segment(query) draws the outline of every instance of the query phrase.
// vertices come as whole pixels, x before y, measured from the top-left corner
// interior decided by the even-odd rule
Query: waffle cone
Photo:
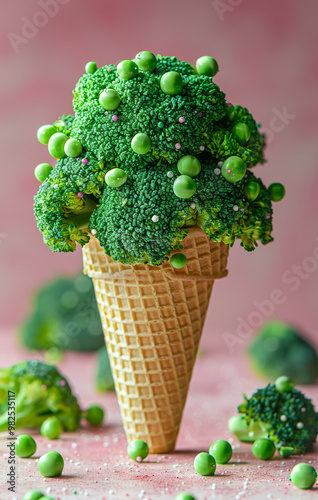
[[[215,279],[226,276],[228,248],[225,244],[212,242],[201,229],[193,227],[183,241],[183,253],[187,258],[187,264],[181,269],[174,269],[168,260],[158,267],[147,265],[124,265],[111,259],[93,235],[83,249],[84,273],[93,278],[95,291],[123,422],[128,442],[134,439],[142,439],[147,442],[151,453],[165,453],[173,451],[178,432],[199,342],[213,285]]]

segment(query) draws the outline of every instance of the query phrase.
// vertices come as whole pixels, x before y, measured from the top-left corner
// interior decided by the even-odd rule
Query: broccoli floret
[[[57,128],[57,132],[61,132],[67,135],[68,137],[70,134],[70,132],[74,118],[74,116],[64,114],[54,122],[53,126]]]
[[[29,349],[44,350],[55,348],[62,350],[94,351],[104,345],[104,340],[100,318],[96,302],[92,280],[81,273],[74,278],[58,278],[50,282],[37,291],[33,301],[33,309],[29,317],[20,328],[20,336],[22,343]]]
[[[265,323],[258,332],[248,348],[248,353],[252,363],[252,368],[261,376],[273,380],[280,376],[285,375],[289,377],[299,384],[308,384],[313,383],[318,376],[318,357],[314,347],[302,337],[295,328],[281,321],[276,320],[272,320]]]
[[[244,414],[246,422],[249,427],[258,424],[258,437],[267,437],[271,439],[279,450],[286,447],[293,448],[293,454],[300,454],[305,453],[311,450],[318,434],[318,416],[310,399],[307,399],[303,393],[297,389],[293,389],[289,392],[278,392],[276,388],[275,384],[268,384],[265,388],[257,390],[249,399],[244,395],[245,402],[238,407],[238,412]],[[260,429],[263,427],[264,432],[263,436],[261,436]]]
[[[115,390],[113,377],[112,376],[109,359],[105,345],[98,350],[98,356],[96,369],[95,376],[95,385],[98,391],[113,391]]]
[[[175,57],[160,56],[158,53],[157,58],[157,64],[154,73],[162,76],[164,74],[170,71],[174,71],[178,72],[182,75],[197,75],[197,72],[195,68],[187,62],[181,61]]]
[[[71,389],[66,379],[58,371],[54,366],[34,360],[35,361],[24,361],[6,369],[0,369],[0,431],[7,430],[8,422],[8,390],[15,392],[15,428],[26,427],[38,427],[48,417],[53,415],[59,418],[66,430],[75,430],[79,425],[81,414],[79,406],[76,398],[72,393]]]

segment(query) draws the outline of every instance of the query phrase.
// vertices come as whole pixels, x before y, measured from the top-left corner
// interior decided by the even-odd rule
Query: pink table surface
[[[38,432],[31,432],[38,444],[36,457],[28,459],[17,459],[17,494],[7,493],[4,481],[8,468],[4,436],[0,441],[1,500],[21,499],[23,493],[29,489],[38,488],[59,499],[91,498],[95,500],[110,499],[152,499],[173,499],[178,492],[189,491],[199,500],[210,499],[243,499],[247,498],[280,500],[305,498],[309,500],[317,497],[317,485],[310,491],[298,490],[288,480],[291,468],[298,462],[311,461],[317,467],[317,443],[313,453],[288,459],[276,458],[266,462],[254,459],[250,444],[242,444],[232,437],[227,429],[227,419],[235,412],[244,391],[248,396],[258,387],[264,385],[250,371],[243,353],[234,356],[220,351],[206,349],[196,362],[175,453],[167,455],[151,455],[143,464],[137,464],[128,458],[126,451],[127,442],[122,427],[118,404],[114,393],[96,393],[93,387],[93,378],[96,359],[94,354],[67,353],[60,366],[61,371],[67,376],[82,407],[94,402],[104,406],[107,415],[103,427],[93,429],[86,427],[74,433],[65,433],[59,440],[51,441],[40,436]],[[195,455],[201,451],[208,451],[208,447],[215,439],[229,439],[235,449],[230,464],[217,466],[216,475],[211,477],[201,477],[194,471],[193,462]],[[36,458],[52,449],[60,451],[65,460],[65,467],[61,478],[42,478],[35,463]],[[26,359],[43,359],[39,353],[27,352],[17,345],[13,334],[9,331],[3,334],[4,341],[0,353],[0,367]],[[317,385],[303,388],[318,406]]]

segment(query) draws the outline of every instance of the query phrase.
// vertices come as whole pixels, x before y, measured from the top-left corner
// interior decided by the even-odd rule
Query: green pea
[[[127,175],[125,171],[121,169],[117,168],[114,168],[106,173],[105,178],[106,184],[111,187],[119,187],[123,185],[127,180]]]
[[[64,460],[61,454],[56,451],[51,451],[41,456],[38,462],[38,468],[41,474],[46,477],[55,477],[61,475],[64,467]]]
[[[74,138],[70,138],[65,142],[64,149],[65,154],[69,157],[75,157],[79,156],[82,152],[82,147],[81,142]]]
[[[212,443],[209,449],[209,454],[213,456],[217,464],[224,464],[228,462],[231,458],[232,456],[232,449],[231,444],[224,440],[217,440],[213,443]]]
[[[138,154],[146,154],[151,148],[151,142],[147,134],[143,133],[137,133],[133,138],[131,142],[131,146],[134,152]]]
[[[232,129],[232,134],[233,134],[240,145],[244,145],[249,141],[251,134],[251,132],[249,128],[245,123],[240,123],[239,121]]]
[[[196,191],[196,185],[193,179],[189,176],[185,175],[181,175],[174,181],[173,188],[174,192],[176,196],[183,199],[187,199],[191,197]]]
[[[260,438],[256,440],[255,440],[252,447],[252,452],[256,458],[258,458],[262,460],[267,460],[271,458],[272,458],[275,453],[276,448],[274,444],[270,439],[266,438]]]
[[[274,383],[276,388],[277,392],[281,393],[285,393],[290,392],[294,389],[295,385],[295,384],[289,377],[285,376],[281,376],[277,378]]]
[[[194,467],[197,473],[201,475],[206,476],[214,475],[216,467],[216,462],[213,456],[208,453],[202,452],[197,455],[194,460]]]
[[[156,56],[152,53],[148,51],[141,51],[136,55],[135,60],[140,70],[145,71],[153,71],[156,67],[157,63]]]
[[[317,473],[315,469],[312,465],[305,463],[299,463],[294,466],[291,472],[290,479],[294,485],[298,488],[303,489],[310,489],[315,484],[317,477]]]
[[[235,121],[237,114],[235,106],[231,105],[232,106],[228,106],[226,110],[226,118],[230,121]]]
[[[37,137],[38,141],[42,144],[47,145],[51,136],[57,132],[56,128],[52,125],[44,125],[40,127],[37,132]]]
[[[195,157],[191,155],[186,155],[179,159],[179,160],[177,164],[178,171],[183,175],[187,175],[191,177],[195,177],[200,173],[201,169],[201,164],[199,160]]]
[[[225,179],[232,183],[236,183],[243,178],[246,172],[246,165],[244,161],[240,157],[236,156],[231,156],[226,159],[223,163],[222,167],[221,172]]]
[[[285,187],[280,183],[273,183],[268,187],[268,191],[270,195],[271,200],[277,202],[283,199],[285,195]]]
[[[106,89],[100,94],[99,98],[99,102],[102,107],[106,110],[110,111],[116,109],[119,105],[121,101],[121,98],[117,91],[113,89]]]
[[[92,425],[96,426],[100,425],[103,421],[104,417],[104,412],[102,408],[96,405],[91,405],[88,409],[86,413],[86,418],[88,422]]]
[[[147,457],[149,453],[149,449],[147,444],[144,440],[138,439],[136,439],[131,442],[128,446],[127,451],[129,457],[136,461],[137,461],[137,458],[145,459]]]
[[[161,77],[160,84],[161,89],[165,94],[172,95],[176,95],[181,93],[183,88],[183,82],[182,77],[179,72],[171,71],[166,73]]]
[[[181,253],[176,253],[178,254],[173,254],[170,258],[170,262],[173,267],[177,269],[184,267],[187,261],[187,259],[185,255]]]
[[[40,182],[44,182],[47,177],[48,177],[53,169],[52,166],[47,163],[41,163],[35,167],[34,174],[36,179]]]
[[[260,185],[256,182],[252,181],[248,181],[245,185],[244,190],[244,196],[251,201],[253,201],[258,197],[260,190]]]
[[[65,134],[58,132],[52,135],[49,140],[48,145],[48,151],[50,155],[56,159],[60,159],[66,156],[65,153],[64,148],[65,144],[68,139],[68,138]]]
[[[63,426],[61,422],[57,417],[53,416],[52,416],[43,421],[40,428],[40,433],[41,431],[42,436],[46,437],[50,439],[54,439],[58,438],[63,431]]]
[[[199,58],[198,58],[196,62],[196,68],[199,75],[211,76],[211,77],[215,76],[219,69],[217,61],[213,58],[209,56],[203,56]]]
[[[121,79],[128,80],[136,76],[137,76],[138,72],[139,72],[137,64],[133,61],[129,60],[122,60],[117,66],[117,71]]]
[[[38,500],[43,498],[43,494],[41,491],[37,490],[33,489],[35,490],[30,490],[23,495],[22,500]]]
[[[92,74],[96,72],[98,68],[95,62],[91,61],[85,65],[85,70],[87,74]]]
[[[36,451],[36,447],[37,449],[36,443],[32,436],[25,434],[20,434],[15,441],[15,451],[17,456],[21,458],[26,458],[32,456]]]
[[[174,500],[196,500],[194,496],[189,493],[179,493],[175,498]]]

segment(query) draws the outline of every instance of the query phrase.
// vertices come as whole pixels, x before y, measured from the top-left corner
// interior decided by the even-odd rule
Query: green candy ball
[[[61,454],[56,451],[51,451],[41,456],[38,462],[38,468],[41,474],[46,477],[55,477],[61,475],[64,467],[64,460]]]
[[[141,51],[136,55],[135,60],[140,70],[145,71],[153,71],[156,67],[157,63],[156,56],[152,53],[148,51]]]
[[[266,438],[260,438],[256,440],[255,440],[252,447],[252,452],[256,458],[258,458],[262,460],[267,460],[271,458],[272,458],[275,453],[276,448],[274,444],[270,439]]]
[[[50,155],[56,159],[60,159],[65,157],[66,155],[64,149],[65,144],[68,139],[68,138],[65,134],[58,132],[52,135],[49,140],[48,145],[48,151]]]
[[[97,70],[98,68],[95,62],[91,61],[85,65],[85,70],[87,74],[94,74]]]
[[[105,178],[106,184],[111,187],[116,188],[122,186],[127,180],[127,175],[125,171],[121,169],[117,168],[114,168],[106,173]]]
[[[35,490],[30,490],[23,495],[22,500],[38,500],[43,498],[43,494],[41,491],[37,490],[33,489]]]
[[[196,62],[196,68],[199,75],[209,76],[214,77],[219,70],[219,69],[217,61],[213,58],[209,56],[203,56],[199,58],[198,58]]]
[[[179,72],[171,71],[166,73],[161,77],[160,84],[161,89],[165,94],[172,95],[176,95],[181,93],[183,88],[183,82],[182,77]]]
[[[130,60],[122,60],[117,66],[117,71],[120,77],[124,80],[128,80],[136,76],[137,76],[138,72],[139,72],[137,64],[134,61]]]
[[[251,201],[253,201],[258,197],[260,190],[260,185],[256,182],[252,181],[248,181],[245,185],[244,190],[244,196]]]
[[[121,98],[117,91],[113,89],[106,89],[100,94],[99,98],[99,102],[102,107],[106,110],[111,111],[117,108],[121,102]]]
[[[179,160],[177,164],[178,171],[183,175],[187,175],[191,177],[195,177],[200,173],[201,169],[201,165],[199,160],[195,157],[191,155],[186,155],[179,159]]]
[[[243,178],[246,172],[246,165],[244,161],[240,157],[236,156],[231,156],[224,161],[221,170],[223,177],[232,183],[236,183]]]
[[[226,116],[227,120],[231,121],[235,121],[237,116],[237,114],[235,106],[231,105],[232,106],[228,106],[226,110]]]
[[[34,174],[36,179],[40,182],[44,182],[47,177],[48,177],[53,169],[52,166],[47,163],[41,163],[35,167]]]
[[[61,422],[57,417],[53,416],[52,416],[43,421],[40,428],[40,433],[41,431],[42,436],[46,437],[50,439],[54,439],[58,438],[63,431],[63,426]]]
[[[187,261],[187,259],[185,255],[181,253],[176,253],[178,254],[173,254],[170,258],[170,262],[173,267],[177,269],[184,267]]]
[[[232,456],[232,448],[229,442],[228,442],[224,440],[217,440],[213,443],[212,443],[209,449],[209,454],[213,456],[217,464],[224,464],[228,462],[231,458]]]
[[[294,389],[295,385],[295,384],[289,377],[285,376],[281,376],[277,378],[274,383],[276,388],[277,392],[282,393],[286,393],[290,392]]]
[[[86,418],[89,423],[94,426],[98,426],[103,422],[104,416],[104,410],[100,407],[96,405],[91,405],[88,409],[86,413]]]
[[[192,495],[189,493],[179,493],[175,498],[174,500],[196,500],[196,498]]]
[[[51,136],[57,132],[56,128],[52,125],[44,125],[40,127],[37,132],[37,137],[38,141],[42,144],[47,145]]]
[[[35,441],[32,436],[25,434],[20,434],[15,441],[15,451],[17,456],[21,458],[26,458],[32,456],[36,451],[37,446]]]
[[[206,476],[214,475],[216,467],[216,462],[213,456],[208,453],[202,452],[197,455],[194,460],[194,467],[197,473],[201,475]]]
[[[233,134],[240,145],[244,145],[249,141],[251,134],[249,127],[244,123],[237,123],[232,129],[232,134]]]
[[[284,186],[280,183],[273,183],[268,187],[268,191],[270,195],[271,200],[277,202],[283,199],[285,195],[285,190]]]
[[[151,148],[151,142],[147,134],[143,133],[137,133],[133,138],[131,142],[131,146],[134,152],[138,154],[146,154]]]
[[[181,175],[175,180],[173,186],[173,190],[176,196],[182,199],[187,199],[191,197],[196,191],[196,186],[194,180],[189,176],[185,175]]]
[[[317,477],[317,473],[315,469],[312,465],[305,463],[299,463],[294,466],[291,472],[290,479],[294,485],[298,488],[303,489],[310,489],[315,484]]]
[[[64,149],[65,154],[69,157],[75,157],[79,156],[82,152],[82,147],[81,142],[74,138],[70,138],[65,142]]]
[[[147,444],[144,440],[138,439],[136,439],[131,442],[128,446],[127,451],[129,457],[136,461],[137,461],[137,458],[145,459],[147,457],[149,453],[149,449]]]

